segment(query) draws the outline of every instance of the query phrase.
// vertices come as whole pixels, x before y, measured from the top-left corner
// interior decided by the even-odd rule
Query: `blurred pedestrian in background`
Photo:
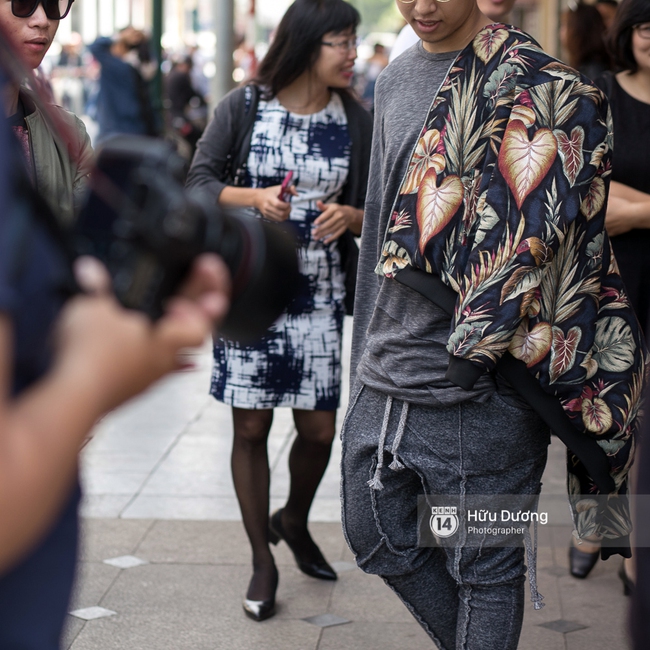
[[[298,237],[302,284],[292,305],[260,341],[247,347],[222,340],[215,341],[212,395],[233,407],[234,435],[232,462],[233,478],[245,528],[253,550],[253,573],[243,605],[247,615],[257,621],[273,616],[278,574],[268,542],[287,541],[301,570],[314,578],[335,580],[336,574],[308,533],[307,522],[312,500],[329,461],[340,391],[342,325],[344,313],[345,286],[340,241],[361,232],[371,138],[371,117],[349,93],[356,55],[358,11],[342,0],[296,0],[285,13],[253,85],[236,89],[222,101],[199,144],[188,178],[188,185],[204,188],[224,207],[249,210],[267,220],[285,223]],[[274,513],[269,522],[269,475],[267,441],[275,406],[292,407],[297,433],[289,458],[291,478],[289,498],[284,508]],[[289,171],[294,177],[285,193],[280,185]]]
[[[609,31],[612,25],[617,12],[618,6],[617,0],[596,0],[594,5],[601,15],[602,18],[605,25],[606,31]]]
[[[596,81],[609,98],[613,118],[615,146],[606,224],[621,274],[625,282],[627,293],[645,333],[646,340],[650,340],[650,258],[648,254],[650,250],[650,4],[645,0],[622,0],[611,31],[610,42],[615,63],[619,72],[605,74]]]
[[[152,104],[149,83],[156,69],[156,62],[152,62],[148,50],[148,42],[145,33],[130,26],[123,29],[113,38],[101,37],[88,47],[101,66],[98,95],[96,99],[97,107],[97,120],[99,128],[98,141],[115,134],[133,134],[154,136],[159,134],[160,126]]]
[[[68,42],[63,45],[58,61],[51,74],[54,93],[58,101],[63,107],[79,116],[84,115],[87,98],[87,89],[86,68],[88,61],[84,56],[84,48],[81,35],[73,31]]]
[[[612,177],[606,215],[606,226],[619,269],[625,283],[627,296],[633,306],[648,342],[650,335],[649,311],[650,307],[650,179],[650,48],[650,4],[645,0],[622,0],[609,34],[609,44],[618,73],[607,72],[595,81],[608,97],[612,113],[615,144],[612,165]],[[586,578],[599,558],[600,542],[593,540],[572,541],[571,558],[571,573],[578,578]],[[619,573],[626,594],[630,593],[634,584],[632,562],[626,559]]]
[[[363,75],[365,79],[365,85],[362,96],[363,105],[369,110],[373,110],[374,100],[374,91],[377,78],[383,69],[387,66],[389,61],[386,52],[386,48],[380,43],[375,43],[373,50],[373,54],[365,63]]]
[[[611,68],[611,61],[605,42],[606,28],[600,12],[592,5],[588,5],[580,2],[562,13],[560,32],[560,39],[568,64],[586,76],[593,80]]]
[[[183,347],[199,345],[227,308],[227,272],[216,256],[207,256],[198,261],[182,298],[171,300],[165,315],[154,327],[143,315],[123,309],[110,294],[110,282],[103,266],[89,258],[77,260],[74,277],[60,219],[39,195],[30,176],[36,158],[26,159],[21,135],[11,119],[0,122],[0,382],[0,649],[59,650],[63,625],[68,610],[77,555],[79,487],[76,457],[84,439],[98,418],[178,366],[177,355]],[[15,65],[18,57],[32,68],[46,50],[69,5],[37,3],[0,2],[0,88],[6,113],[15,89],[26,74]],[[46,132],[56,142],[76,142],[75,125],[61,109],[47,107],[34,92],[30,97],[39,120],[63,125],[63,133]],[[78,286],[89,293],[72,297]],[[61,163],[69,172],[71,162]]]
[[[66,223],[71,223],[84,194],[85,180],[92,166],[93,156],[89,138],[84,125],[78,118],[57,106],[50,106],[55,115],[67,125],[70,136],[66,139],[53,130],[51,124],[34,101],[33,91],[24,84],[8,83],[3,98],[4,114],[21,144],[31,181],[58,216]],[[52,5],[48,3],[47,13],[42,2],[0,2],[0,25],[4,28],[8,41],[27,68],[34,71],[38,68],[51,45],[58,28],[60,16],[66,17],[73,0]]]
[[[188,56],[174,63],[170,72],[165,81],[166,107],[169,112],[169,121],[173,130],[187,145],[187,157],[189,161],[192,157],[198,141],[207,124],[207,105],[205,99],[194,86],[192,77],[193,59]]]

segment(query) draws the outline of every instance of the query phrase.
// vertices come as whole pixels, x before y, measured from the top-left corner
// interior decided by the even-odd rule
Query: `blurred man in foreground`
[[[59,221],[31,184],[25,158],[5,119],[0,124],[0,648],[28,650],[57,650],[72,588],[77,551],[79,490],[77,456],[81,443],[98,418],[179,366],[178,355],[184,347],[200,345],[228,309],[228,272],[218,257],[209,254],[198,258],[182,291],[168,302],[164,316],[154,324],[141,314],[123,309],[112,296],[106,270],[95,260],[80,257],[72,268]],[[7,47],[8,39],[0,26],[0,89],[4,98],[25,74],[15,66],[15,56]],[[2,9],[16,11],[27,20],[38,11],[58,15],[60,3],[37,2],[30,8],[15,0],[3,4]],[[48,40],[44,35],[30,41],[33,50],[42,51]],[[45,116],[48,110],[35,94],[39,109]]]

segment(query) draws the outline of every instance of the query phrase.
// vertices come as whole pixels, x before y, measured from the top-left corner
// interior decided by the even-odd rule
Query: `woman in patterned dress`
[[[349,94],[356,54],[358,12],[344,0],[297,0],[287,11],[254,82],[259,91],[252,94],[250,87],[236,89],[222,101],[198,146],[187,184],[213,193],[221,207],[249,210],[253,215],[291,227],[298,241],[301,272],[296,299],[260,341],[250,346],[217,339],[214,348],[214,367],[211,392],[215,398],[232,406],[234,427],[232,473],[244,523],[252,548],[254,570],[243,605],[247,615],[257,621],[273,616],[278,574],[268,543],[284,539],[290,547],[302,572],[318,579],[336,580],[336,574],[308,533],[307,522],[310,506],[329,460],[340,390],[341,342],[345,289],[337,239],[349,229],[357,236],[361,232],[372,128],[371,117]],[[267,441],[275,406],[292,407],[297,434],[288,459],[292,482],[286,506],[269,517],[269,473]],[[256,110],[243,186],[234,186],[229,169],[244,113]],[[290,170],[294,181],[285,200],[279,198],[282,180]],[[251,96],[259,96],[257,106]]]

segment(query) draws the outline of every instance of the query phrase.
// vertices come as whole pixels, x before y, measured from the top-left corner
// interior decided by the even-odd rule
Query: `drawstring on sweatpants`
[[[383,485],[380,478],[383,467],[384,459],[384,448],[386,440],[390,416],[392,408],[393,398],[388,396],[378,445],[377,460],[377,464],[373,478],[366,483],[374,490],[383,490]],[[408,402],[403,402],[403,404],[398,427],[391,451],[394,460],[389,466],[390,470],[397,471],[403,470],[404,466],[397,458],[397,452],[404,434],[405,426],[409,408]]]
[[[531,535],[528,527],[524,527],[524,543],[527,560],[529,582],[532,602],[535,610],[541,610],[545,605],[542,595],[538,592],[537,585],[537,578],[536,573],[538,530],[537,519],[534,519],[533,525],[534,527],[534,545],[531,539]]]
[[[398,458],[397,453],[398,449],[404,434],[406,421],[408,415],[409,405],[406,401],[403,404],[398,427],[391,451],[394,460],[389,466],[390,469],[394,471],[399,471],[405,468],[403,464]]]

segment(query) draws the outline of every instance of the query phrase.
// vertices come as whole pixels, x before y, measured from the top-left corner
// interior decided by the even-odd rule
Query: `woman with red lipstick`
[[[90,140],[82,121],[72,114],[57,106],[51,106],[58,118],[67,125],[66,142],[53,132],[33,100],[30,89],[13,85],[4,91],[2,99],[5,116],[22,146],[32,181],[51,208],[63,223],[69,224],[74,218],[77,205],[82,196],[85,178],[90,172],[93,156]],[[0,0],[0,24],[4,29],[11,46],[27,68],[35,69],[39,66],[52,43],[61,19],[68,15],[73,0]]]
[[[349,92],[356,55],[358,11],[342,0],[297,0],[285,14],[253,85],[233,91],[221,103],[198,146],[187,184],[211,192],[222,207],[249,209],[253,215],[284,224],[296,234],[301,262],[301,285],[292,304],[261,340],[247,347],[218,339],[214,348],[215,362],[211,394],[233,407],[234,439],[232,458],[233,479],[253,554],[253,573],[243,605],[246,615],[259,622],[273,615],[278,574],[268,543],[285,539],[302,571],[315,578],[334,581],[337,576],[310,536],[307,526],[308,512],[329,460],[340,391],[341,343],[345,290],[338,239],[348,230],[357,235],[361,232],[372,128],[371,118]],[[298,434],[289,456],[291,483],[287,504],[269,519],[269,473],[267,441],[275,406],[291,407]],[[281,197],[281,183],[289,171],[294,177],[286,195]]]

